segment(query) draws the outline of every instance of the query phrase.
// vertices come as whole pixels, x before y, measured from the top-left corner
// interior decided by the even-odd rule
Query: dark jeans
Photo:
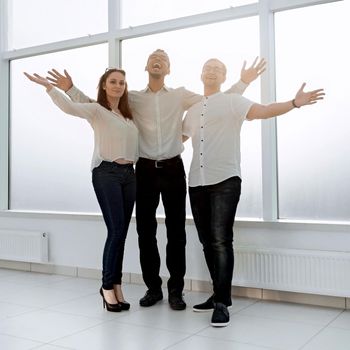
[[[165,212],[165,222],[167,233],[166,258],[166,263],[170,276],[168,283],[168,287],[169,293],[181,293],[184,286],[184,277],[186,268],[185,257],[186,234],[185,231],[186,205],[185,201],[186,197],[186,184],[185,173],[183,163],[181,157],[176,157],[166,161],[157,163],[151,160],[140,158],[136,165],[137,190],[136,199],[136,219],[139,242],[141,268],[144,282],[150,290],[160,290],[162,281],[159,275],[160,269],[160,257],[157,245],[156,233],[157,229],[156,211],[159,204],[160,196],[161,196]]]
[[[241,179],[236,176],[224,181],[213,185],[193,187],[189,188],[190,201],[194,220],[198,233],[200,242],[202,243],[206,262],[213,282],[214,296],[214,301],[231,305],[231,288],[234,264],[233,243],[233,227],[236,211],[240,196],[241,190]]]
[[[92,180],[94,188],[107,228],[107,241],[106,239],[103,255],[103,266],[102,287],[105,289],[113,289],[113,284],[121,284],[122,276],[122,269],[125,241],[135,201],[136,191],[136,180],[134,170],[132,164],[121,165],[114,162],[103,161],[99,166],[93,169],[92,176]]]

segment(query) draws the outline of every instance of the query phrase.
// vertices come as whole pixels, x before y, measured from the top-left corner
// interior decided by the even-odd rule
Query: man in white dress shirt
[[[182,160],[180,156],[184,148],[182,141],[182,121],[184,112],[194,104],[201,100],[202,96],[189,91],[182,87],[178,88],[170,88],[165,85],[164,79],[170,72],[170,63],[169,58],[165,51],[157,49],[148,58],[145,69],[148,73],[149,81],[147,87],[140,91],[129,91],[129,101],[133,114],[134,121],[139,130],[139,159],[136,165],[137,191],[136,198],[136,218],[140,255],[140,260],[143,278],[148,289],[144,297],[140,299],[140,305],[144,307],[152,306],[163,298],[161,286],[162,280],[159,274],[160,270],[160,257],[156,240],[157,225],[156,212],[161,196],[165,212],[165,223],[167,231],[166,262],[170,277],[167,284],[168,288],[168,298],[170,306],[173,310],[183,310],[187,307],[182,295],[184,284],[184,277],[186,269],[185,252],[186,239],[185,226],[186,215],[185,211],[186,185],[186,177]],[[256,79],[265,69],[265,61],[256,59],[250,67],[246,69],[244,64],[241,71],[241,80],[227,91],[242,94],[250,82]],[[83,102],[90,99],[74,86],[70,77],[65,70],[65,77],[53,69],[49,74],[54,85],[64,90],[75,101]]]
[[[144,280],[148,290],[145,295],[140,301],[140,306],[151,306],[163,298],[161,287],[162,281],[159,275],[160,267],[160,259],[156,237],[157,226],[156,213],[161,195],[165,213],[165,223],[167,231],[166,263],[170,276],[167,284],[168,288],[168,298],[171,308],[175,310],[182,310],[187,308],[182,296],[186,266],[185,254],[186,236],[185,230],[186,208],[186,177],[182,160],[180,155],[184,149],[182,141],[182,121],[184,112],[194,104],[201,100],[201,96],[182,88],[170,88],[165,85],[164,79],[170,72],[170,63],[168,55],[162,50],[156,50],[149,56],[146,67],[149,78],[148,86],[143,90],[130,92],[129,99],[135,122],[139,129],[140,157],[136,165],[137,190],[136,203],[136,214],[137,230],[139,237],[140,260]],[[251,76],[242,77],[248,83],[255,79],[263,70],[264,63],[260,62],[256,71],[250,70]],[[229,92],[243,93],[247,85],[240,81],[231,88]]]
[[[205,258],[213,284],[213,295],[205,302],[194,306],[193,310],[198,312],[213,311],[211,325],[215,327],[225,326],[230,322],[228,308],[232,305],[231,296],[231,288],[234,262],[233,245],[233,225],[241,191],[240,152],[240,130],[244,120],[265,119],[278,116],[291,110],[308,104],[312,104],[323,98],[324,93],[322,89],[307,92],[303,92],[304,83],[293,100],[282,103],[273,103],[269,105],[263,105],[255,103],[237,94],[225,94],[220,91],[221,85],[226,79],[226,67],[222,62],[216,59],[210,59],[204,64],[201,77],[204,87],[204,96],[201,101],[189,109],[183,123],[183,139],[192,138],[193,154],[189,176],[189,193],[193,217],[203,249]]]

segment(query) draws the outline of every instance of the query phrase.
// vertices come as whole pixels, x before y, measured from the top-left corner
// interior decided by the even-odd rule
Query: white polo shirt
[[[203,96],[199,95],[187,90],[183,87],[175,88],[164,87],[155,93],[147,86],[144,90],[138,91],[129,91],[129,102],[132,110],[134,121],[139,130],[139,156],[148,159],[159,160],[170,159],[182,153],[184,149],[182,138],[182,124],[184,112],[196,103],[200,102]],[[74,86],[66,92],[73,101],[86,102],[93,101]],[[242,94],[248,85],[240,81],[230,88],[226,93],[235,93]]]
[[[112,162],[114,160],[122,158],[129,161],[136,162],[138,157],[138,131],[132,120],[123,118],[125,117],[109,110],[97,103],[79,103],[73,102],[55,88],[47,92],[55,104],[64,112],[68,114],[86,119],[92,127],[94,132],[94,150],[91,165],[91,169],[97,167],[103,160]]]
[[[188,111],[183,123],[183,135],[187,136],[192,138],[193,155],[190,169],[188,182],[190,187],[212,185],[223,181],[233,176],[241,176],[240,165],[240,135],[241,127],[251,106],[255,103],[237,94],[227,94],[219,92],[207,97],[203,97],[202,101],[191,107]]]

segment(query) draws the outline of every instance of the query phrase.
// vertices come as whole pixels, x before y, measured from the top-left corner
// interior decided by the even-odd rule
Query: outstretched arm
[[[250,83],[257,79],[266,69],[266,62],[264,58],[261,58],[259,62],[258,61],[258,57],[256,57],[254,61],[251,65],[250,67],[246,68],[247,63],[248,62],[244,61],[241,69],[240,81],[233,85],[229,90],[225,91],[225,93],[237,93],[242,95]]]
[[[64,91],[70,97],[72,101],[77,102],[81,102],[85,103],[90,102],[95,102],[94,100],[84,94],[84,93],[74,86],[72,78],[66,70],[64,70],[64,75],[59,72],[55,69],[50,70],[52,71],[48,71],[49,76],[45,77],[51,84],[59,89]]]
[[[284,114],[288,112],[294,108],[299,108],[303,106],[308,105],[315,104],[318,100],[322,100],[325,94],[323,89],[318,89],[306,92],[303,91],[306,84],[307,83],[303,83],[301,87],[296,94],[294,99],[290,101],[279,103],[274,103],[267,105],[253,104],[248,112],[247,117],[248,120],[259,119],[266,119]]]
[[[27,74],[29,73],[24,72],[24,75],[30,80],[35,83],[46,87],[46,90],[53,101],[62,111],[68,114],[90,120],[91,121],[96,115],[96,104],[86,103],[75,103],[68,99],[65,95],[61,93],[49,82],[47,78],[43,77],[38,74],[34,73],[33,75]]]
[[[71,77],[65,69],[64,70],[64,76],[55,69],[50,70],[52,71],[48,71],[49,76],[45,78],[52,83],[52,85],[66,92],[73,87],[73,82]]]
[[[240,78],[245,84],[249,84],[258,78],[266,69],[266,64],[267,64],[264,58],[261,58],[259,62],[258,61],[258,57],[256,57],[254,61],[250,67],[246,69],[246,61],[243,62],[243,65],[241,69],[241,74]]]
[[[33,75],[27,74],[29,73],[24,72],[24,75],[30,80],[35,83],[43,86],[46,87],[47,91],[50,91],[53,87],[53,86],[46,78],[42,77],[39,75],[35,73]]]

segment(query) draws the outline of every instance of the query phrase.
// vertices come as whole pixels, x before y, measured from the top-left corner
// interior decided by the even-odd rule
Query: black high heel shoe
[[[124,311],[126,311],[130,309],[130,303],[126,302],[127,301],[121,302],[120,301],[118,302],[121,306],[121,309]]]
[[[108,303],[105,298],[103,293],[102,286],[100,289],[100,295],[102,296],[103,300],[103,308],[107,308],[107,311],[114,312],[118,312],[122,311],[122,307],[121,303],[113,304]],[[130,305],[129,306],[130,308]]]

